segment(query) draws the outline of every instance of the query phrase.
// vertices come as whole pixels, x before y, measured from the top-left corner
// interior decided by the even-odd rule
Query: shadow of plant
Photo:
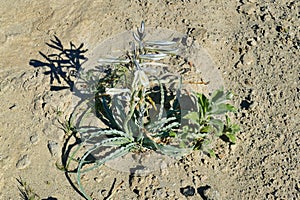
[[[53,36],[56,38],[53,40],[51,40],[51,43],[46,43],[47,46],[59,52],[47,55],[41,52],[39,52],[42,57],[47,61],[45,62],[39,60],[31,59],[29,64],[34,67],[47,67],[51,70],[44,72],[45,75],[50,75],[50,82],[51,86],[50,91],[56,91],[69,88],[72,92],[74,84],[74,78],[76,78],[78,72],[81,66],[87,59],[83,54],[89,50],[83,48],[84,44],[82,43],[77,47],[70,41],[70,48],[65,48],[60,40],[57,36]],[[58,81],[59,86],[51,85],[54,84],[54,80]],[[61,86],[62,80],[69,86]]]

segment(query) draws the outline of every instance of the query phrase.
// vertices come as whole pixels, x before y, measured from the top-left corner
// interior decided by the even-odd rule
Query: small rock
[[[193,184],[196,185],[200,185],[201,183],[200,176],[193,176]]]
[[[48,145],[47,145],[50,152],[52,156],[57,156],[59,151],[59,147],[57,142],[53,141],[48,141]]]
[[[183,188],[180,188],[180,191],[183,195],[187,197],[190,196],[194,196],[195,192],[195,188],[191,186],[187,186]]]
[[[44,104],[43,100],[39,99],[36,99],[34,102],[34,110],[41,110],[43,108],[43,104]]]
[[[7,155],[0,154],[0,162],[5,160],[9,158],[8,157]]]
[[[252,38],[248,40],[247,43],[249,46],[256,46],[257,44],[256,40],[253,38]]]
[[[218,191],[211,188],[209,188],[209,189],[204,191],[204,195],[208,198],[206,199],[220,199],[220,193]]]
[[[254,57],[252,53],[249,52],[243,55],[241,60],[242,60],[243,65],[251,65],[254,61]]]
[[[5,43],[7,39],[7,37],[5,33],[4,32],[0,32],[0,43]]]
[[[98,183],[100,183],[104,180],[98,177],[95,177],[94,180],[95,181]]]
[[[100,191],[101,196],[103,196],[103,197],[108,195],[108,191],[105,189],[101,190]]]
[[[239,9],[239,11],[245,14],[250,15],[254,14],[254,13],[256,10],[256,8],[254,4],[253,3],[250,3],[242,5]]]
[[[207,194],[206,196],[206,191],[210,189],[212,187],[208,185],[204,185],[206,186],[202,186],[198,188],[197,187],[197,191],[202,198],[203,199],[208,199]]]
[[[266,14],[265,14],[261,16],[261,19],[263,22],[267,22],[271,20],[272,19],[270,15]]]
[[[164,194],[162,193],[164,193],[162,188],[157,188],[153,191],[153,195],[158,197],[162,197]]]
[[[256,106],[257,108],[258,103],[257,102],[253,102],[249,107],[251,109],[255,109]]]
[[[37,144],[37,143],[39,139],[37,134],[33,134],[35,135],[30,136],[30,140],[31,144]]]
[[[22,169],[26,168],[29,164],[30,165],[31,162],[30,161],[28,155],[25,155],[21,156],[17,162],[16,167],[18,169]]]
[[[133,23],[131,19],[130,18],[126,19],[125,24],[126,31],[127,30],[132,30],[133,28]]]
[[[186,39],[186,43],[187,47],[191,47],[193,45],[194,41],[195,40],[191,37],[187,37]]]

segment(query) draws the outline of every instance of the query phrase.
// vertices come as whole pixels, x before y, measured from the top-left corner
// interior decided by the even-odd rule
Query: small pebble
[[[31,144],[36,144],[38,142],[38,138],[39,139],[37,134],[33,134],[35,135],[30,136],[30,140]]]
[[[256,40],[253,38],[252,38],[248,40],[247,43],[249,46],[256,46],[257,44]]]
[[[248,15],[251,15],[255,13],[256,9],[255,5],[253,3],[250,3],[242,5],[239,9],[239,11]]]
[[[4,32],[0,31],[0,43],[5,43],[7,39],[7,36]]]
[[[53,141],[48,141],[48,145],[47,145],[50,152],[52,156],[57,156],[59,151],[59,147],[57,142]]]
[[[21,156],[17,162],[16,167],[18,169],[23,169],[30,165],[31,162],[30,161],[28,155],[25,155]]]
[[[187,186],[183,188],[180,188],[180,191],[183,195],[187,197],[190,196],[194,196],[195,192],[195,188],[191,186]]]
[[[98,177],[95,177],[94,180],[95,181],[98,183],[100,183],[104,180]]]
[[[100,194],[103,196],[107,196],[108,192],[106,189],[102,189],[104,190],[100,190]]]
[[[191,37],[187,37],[186,39],[186,43],[187,47],[191,47],[193,45],[194,39]]]
[[[242,56],[242,61],[243,65],[251,65],[254,61],[254,57],[252,53],[249,52],[245,54]]]
[[[156,188],[155,190],[154,188],[153,195],[155,196],[162,197],[163,193],[163,189],[161,188]]]

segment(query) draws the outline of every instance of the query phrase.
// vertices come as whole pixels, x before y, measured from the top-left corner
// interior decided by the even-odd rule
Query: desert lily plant
[[[235,143],[235,134],[238,130],[238,126],[230,124],[230,119],[227,115],[224,122],[219,116],[229,112],[234,112],[235,108],[226,102],[232,97],[231,93],[225,93],[221,90],[215,92],[210,100],[202,94],[197,93],[190,95],[197,109],[184,116],[180,109],[180,98],[183,94],[181,77],[164,71],[167,64],[162,62],[167,58],[176,55],[178,50],[176,41],[146,41],[145,25],[143,21],[135,34],[133,31],[133,40],[131,44],[131,49],[125,56],[117,58],[103,58],[99,59],[100,66],[109,66],[110,72],[98,81],[95,88],[95,103],[94,108],[96,115],[107,127],[79,127],[76,131],[80,132],[81,142],[68,161],[73,161],[82,147],[88,147],[84,154],[77,160],[78,164],[76,170],[79,190],[86,199],[92,199],[86,192],[82,184],[81,178],[84,174],[101,166],[109,161],[123,156],[131,152],[155,151],[176,158],[181,157],[195,150],[200,149],[211,152],[211,149],[204,148],[206,144],[215,137],[225,136],[230,142]],[[109,149],[109,153],[99,158],[95,158],[96,153]],[[182,119],[189,121],[184,126],[181,122]],[[91,162],[90,156],[95,157]]]

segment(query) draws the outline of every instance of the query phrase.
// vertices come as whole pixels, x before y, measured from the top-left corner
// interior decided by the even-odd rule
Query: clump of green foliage
[[[85,191],[80,178],[88,172],[97,168],[109,161],[132,152],[156,151],[172,157],[181,157],[190,153],[194,150],[203,150],[214,156],[213,150],[206,147],[209,142],[217,138],[226,138],[231,144],[236,142],[235,134],[239,131],[238,125],[232,124],[227,113],[237,111],[234,107],[228,103],[232,96],[230,92],[216,90],[209,99],[204,94],[196,93],[184,94],[182,90],[182,80],[180,76],[163,71],[166,64],[160,62],[176,55],[178,49],[176,41],[145,41],[145,27],[143,21],[140,27],[133,35],[134,40],[131,44],[131,50],[121,58],[103,58],[99,60],[100,65],[108,68],[108,73],[97,82],[93,89],[95,93],[95,103],[91,109],[96,112],[96,116],[108,127],[79,127],[77,130],[81,137],[77,148],[66,165],[75,160],[77,164],[76,170],[78,187],[85,199],[92,199]],[[184,95],[195,103],[196,109],[190,111],[186,114],[182,113],[180,98]],[[104,148],[111,148],[111,152],[100,159],[89,160],[91,156]],[[80,149],[85,146],[90,146],[79,159],[75,159]],[[162,69],[160,74],[157,68]],[[182,124],[182,120],[187,121]]]
[[[236,138],[235,134],[241,130],[237,124],[232,124],[230,118],[226,113],[231,112],[236,112],[236,108],[227,102],[232,98],[232,93],[228,92],[225,93],[223,90],[216,90],[212,95],[209,100],[205,95],[200,93],[196,93],[198,107],[199,111],[197,112],[191,112],[183,118],[189,119],[195,128],[190,128],[185,125],[183,133],[187,136],[192,135],[193,139],[196,138],[196,142],[193,148],[195,150],[201,149],[206,152],[210,154],[210,156],[215,157],[215,154],[213,150],[207,147],[209,143],[217,138],[222,138],[227,141],[233,144],[236,143]],[[225,115],[225,121],[221,116]]]

